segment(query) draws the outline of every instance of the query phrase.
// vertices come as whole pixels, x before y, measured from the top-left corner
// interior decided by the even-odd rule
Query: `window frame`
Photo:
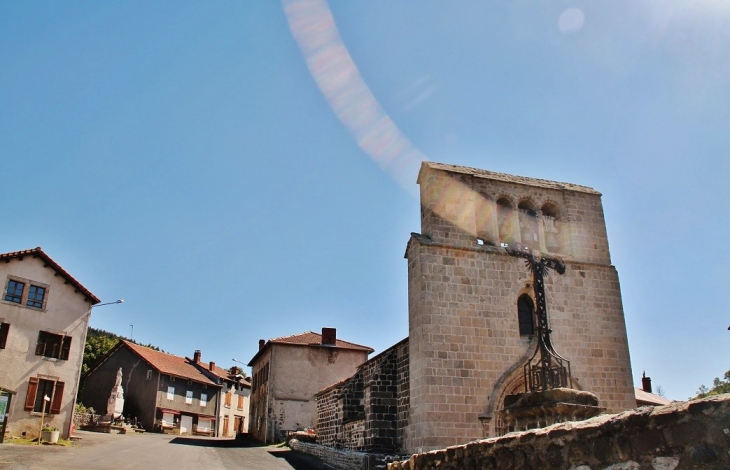
[[[50,291],[50,285],[40,282],[13,275],[8,275],[1,300],[6,303],[12,305],[29,308],[35,310],[45,311]],[[9,294],[8,290],[11,283],[22,284],[22,288],[20,294]],[[32,299],[30,296],[30,292],[34,287],[37,294],[37,289],[42,289],[43,293],[39,301],[36,294]],[[19,300],[12,299],[8,299],[9,295]],[[30,302],[41,305],[31,305]]]
[[[6,349],[7,339],[9,335],[10,323],[0,322],[0,349]]]
[[[41,380],[44,384],[52,383],[51,388],[50,402],[45,402],[46,414],[60,414],[62,406],[63,394],[65,387],[65,382],[48,377],[30,377],[26,394],[26,398],[24,406],[24,410],[35,414],[41,414],[42,411],[36,411],[38,393],[41,388]],[[45,401],[40,401],[41,407]],[[47,386],[42,387],[46,388]]]
[[[26,287],[26,283],[17,279],[9,276],[5,287],[5,291],[3,299],[4,301],[18,305],[23,305],[23,298],[26,292],[25,285]],[[14,293],[10,293],[11,283],[14,283],[15,291]],[[17,287],[19,285],[21,286],[19,295],[17,292]]]
[[[187,404],[192,404],[193,402],[193,392],[192,390],[188,390],[186,391],[185,402]]]
[[[535,332],[535,302],[529,294],[525,293],[518,297],[517,301],[518,325],[518,330],[520,337],[534,336]],[[529,301],[530,313],[528,316],[522,306],[524,304],[523,299]],[[529,318],[529,324],[527,321]],[[529,327],[529,333],[528,330],[528,325]]]
[[[170,401],[174,401],[174,397],[175,387],[173,386],[169,386],[168,384],[167,391],[167,400]]]
[[[201,392],[199,401],[201,407],[206,407],[208,402],[207,397],[207,393],[202,393]]]
[[[63,334],[54,333],[45,330],[40,330],[36,344],[35,355],[53,359],[65,360],[69,360],[72,338],[73,337]],[[55,340],[58,337],[58,342],[51,342],[51,340]],[[52,349],[48,352],[49,344]]]

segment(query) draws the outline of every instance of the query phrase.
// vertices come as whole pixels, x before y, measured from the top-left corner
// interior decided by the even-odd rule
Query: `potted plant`
[[[55,445],[58,441],[60,432],[59,432],[58,428],[54,427],[47,423],[42,429],[41,435],[41,439],[48,442]]]

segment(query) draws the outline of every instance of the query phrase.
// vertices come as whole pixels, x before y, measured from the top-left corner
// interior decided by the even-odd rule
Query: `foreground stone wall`
[[[730,393],[697,401],[673,403],[662,407],[644,407],[613,415],[604,415],[586,421],[557,424],[546,428],[516,433],[413,456],[409,460],[388,464],[388,470],[465,469],[491,469],[496,470],[523,469],[610,470],[649,470],[730,469]]]
[[[398,461],[402,456],[383,454],[366,453],[342,449],[338,449],[292,439],[288,444],[293,450],[315,456],[325,462],[330,466],[339,470],[366,470],[387,469],[390,463]]]

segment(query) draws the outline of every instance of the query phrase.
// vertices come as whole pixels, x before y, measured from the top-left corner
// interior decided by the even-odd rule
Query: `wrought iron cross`
[[[570,387],[571,378],[570,371],[570,362],[558,354],[554,349],[551,342],[551,330],[548,321],[544,282],[544,278],[552,268],[560,275],[565,273],[565,265],[561,259],[539,252],[519,243],[513,243],[506,247],[506,251],[512,256],[524,258],[533,275],[533,286],[537,307],[537,325],[538,347],[533,355],[524,367],[526,391],[545,391],[549,389],[561,387]],[[538,351],[541,357],[536,361]]]

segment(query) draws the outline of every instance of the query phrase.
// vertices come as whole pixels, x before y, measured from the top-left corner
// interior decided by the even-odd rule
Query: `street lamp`
[[[108,305],[125,303],[123,299],[120,299],[113,302],[110,302],[93,305],[92,308]]]

